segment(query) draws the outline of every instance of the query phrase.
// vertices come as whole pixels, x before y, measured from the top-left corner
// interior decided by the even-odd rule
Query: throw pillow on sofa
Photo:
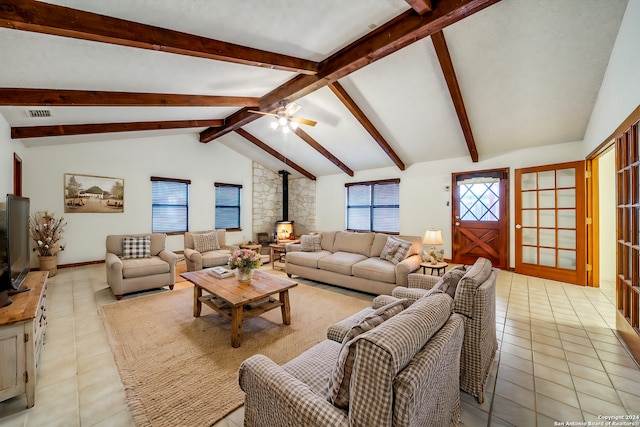
[[[123,254],[122,259],[142,258],[146,258],[151,257],[151,236],[144,236],[142,237],[123,237],[123,248],[122,252]]]
[[[397,264],[405,259],[413,243],[397,238],[393,236],[389,236],[385,245],[380,255],[380,258],[392,262],[393,264]]]
[[[431,294],[437,290],[447,293],[451,298],[455,298],[456,290],[459,282],[466,273],[465,266],[461,267],[456,267],[445,273],[442,277],[431,290]]]
[[[349,407],[349,389],[351,377],[355,356],[355,344],[359,336],[364,333],[373,329],[385,321],[401,312],[406,308],[411,305],[412,301],[408,299],[399,299],[375,310],[364,318],[350,329],[345,336],[337,360],[329,385],[329,400],[336,406],[345,409]]]
[[[322,250],[321,245],[321,234],[312,234],[310,235],[305,235],[301,236],[300,241],[300,250],[304,252],[317,252]]]
[[[198,234],[198,233],[193,234],[194,250],[201,253],[220,249],[217,237],[217,232],[213,232],[205,233]]]

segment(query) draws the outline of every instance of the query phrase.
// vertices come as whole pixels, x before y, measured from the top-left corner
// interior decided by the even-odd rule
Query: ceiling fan
[[[279,107],[273,112],[265,112],[254,110],[248,110],[252,113],[273,116],[277,119],[270,126],[275,130],[280,129],[284,132],[297,129],[299,123],[310,126],[315,126],[318,122],[311,120],[293,116],[301,107],[300,105],[294,102],[287,102],[286,100],[282,100]]]

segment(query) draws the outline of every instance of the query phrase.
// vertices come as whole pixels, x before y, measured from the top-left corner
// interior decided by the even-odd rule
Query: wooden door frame
[[[586,159],[587,187],[586,185],[587,196],[587,225],[586,229],[587,251],[587,265],[592,267],[587,269],[586,285],[590,287],[599,287],[600,284],[599,279],[600,274],[599,259],[599,244],[600,240],[599,229],[599,187],[598,183],[599,177],[599,168],[597,158]]]
[[[586,189],[587,193],[587,253],[587,264],[591,266],[591,270],[587,269],[587,286],[596,287],[600,287],[600,234],[599,230],[600,226],[599,207],[600,209],[599,190],[599,181],[600,177],[599,158],[611,149],[615,150],[615,137],[602,144],[587,157],[586,161],[587,185]]]
[[[618,286],[616,284],[616,331],[623,340],[636,362],[640,363],[640,334],[629,322],[624,316],[618,306],[619,294]],[[616,143],[617,138],[640,119],[640,105],[638,105],[607,138],[586,157],[587,164],[599,156],[613,144],[616,150],[616,157],[618,156]],[[596,228],[594,219],[594,227],[590,227],[589,232]],[[617,254],[617,256],[616,263],[621,262]],[[589,238],[593,238],[592,233],[590,233]],[[598,185],[596,181],[592,186]]]
[[[503,173],[506,178],[504,184],[504,195],[500,194],[500,201],[504,200],[504,209],[500,212],[504,217],[505,222],[504,233],[505,233],[503,247],[501,253],[501,263],[506,269],[510,268],[510,191],[510,168],[497,168],[460,172],[453,172],[451,176],[452,201],[451,216],[451,230],[452,254],[451,258],[455,260],[455,242],[456,222],[455,213],[456,191],[457,187],[456,182],[456,178],[461,175],[478,175],[498,172]]]
[[[22,196],[22,160],[14,151],[13,174],[13,194],[17,196]]]

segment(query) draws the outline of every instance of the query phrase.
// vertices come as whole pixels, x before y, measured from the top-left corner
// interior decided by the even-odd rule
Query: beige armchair
[[[124,294],[168,286],[172,290],[175,283],[175,268],[178,257],[174,252],[165,249],[166,234],[160,233],[150,233],[146,234],[124,235],[110,235],[106,237],[106,255],[105,259],[107,283],[119,301]]]
[[[496,280],[500,269],[493,268],[491,262],[484,258],[478,258],[472,266],[468,267],[454,289],[454,303],[453,312],[461,314],[464,321],[464,338],[460,360],[460,388],[477,398],[478,403],[482,404],[484,400],[484,387],[486,382],[497,351],[496,321]],[[398,287],[394,289],[392,295],[397,298],[418,299],[427,293],[444,278],[415,273],[408,275],[408,287]]]
[[[194,271],[217,266],[226,265],[232,252],[238,249],[238,246],[226,244],[226,232],[223,228],[218,230],[212,230],[192,232],[185,232],[184,237],[184,255],[187,268],[188,271]]]

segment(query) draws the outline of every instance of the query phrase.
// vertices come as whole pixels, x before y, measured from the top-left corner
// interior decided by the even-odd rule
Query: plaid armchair
[[[460,366],[460,388],[476,397],[481,405],[484,401],[484,387],[497,351],[495,287],[499,269],[493,268],[490,261],[484,258],[479,258],[466,272],[458,284],[455,293],[453,311],[462,315],[464,320],[464,338],[461,355]],[[392,295],[397,298],[404,298],[417,299],[424,295],[442,279],[441,277],[413,273],[408,275],[408,287],[398,287],[393,290]]]
[[[341,343],[330,339],[325,340],[280,367],[264,355],[255,355],[244,361],[240,368],[239,383],[245,394],[245,426],[381,426],[457,426],[460,418],[459,357],[464,333],[462,316],[451,313],[453,301],[448,295],[440,294],[414,302],[407,308],[375,327]],[[341,383],[347,386],[347,404],[332,398],[331,391],[335,386],[335,370],[340,369],[341,353],[345,347],[354,346],[352,368],[349,381]]]

